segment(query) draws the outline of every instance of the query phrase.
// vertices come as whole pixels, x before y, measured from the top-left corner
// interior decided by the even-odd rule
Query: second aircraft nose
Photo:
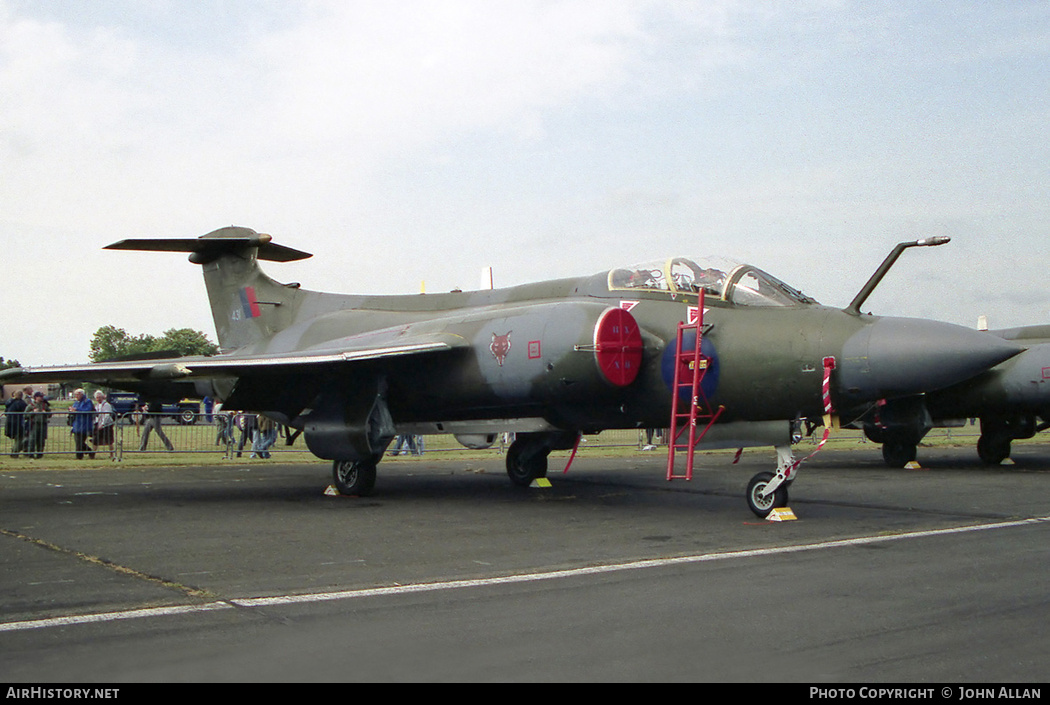
[[[934,391],[971,378],[1020,352],[1022,348],[1013,342],[985,333],[949,323],[919,319],[883,317],[875,320],[847,340],[843,346],[841,361],[838,367],[840,389],[850,398],[857,400],[873,400],[914,395]]]

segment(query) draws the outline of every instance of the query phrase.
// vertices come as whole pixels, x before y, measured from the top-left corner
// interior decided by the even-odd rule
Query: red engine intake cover
[[[594,333],[596,361],[601,372],[607,381],[616,386],[627,386],[635,380],[640,370],[643,350],[643,343],[638,323],[628,311],[618,308],[611,308],[603,313],[596,324]]]

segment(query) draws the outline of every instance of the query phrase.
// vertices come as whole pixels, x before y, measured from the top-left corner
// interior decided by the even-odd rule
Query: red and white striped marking
[[[794,462],[785,472],[785,479],[790,479],[795,470],[804,462],[816,455],[824,446],[829,438],[831,431],[831,415],[833,410],[830,393],[831,372],[835,369],[836,362],[833,356],[823,358],[823,365],[824,373],[822,383],[822,392],[824,404],[824,430],[822,438],[813,452],[807,456]]]

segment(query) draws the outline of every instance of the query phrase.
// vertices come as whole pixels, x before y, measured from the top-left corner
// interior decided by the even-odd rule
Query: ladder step
[[[677,326],[674,375],[671,387],[672,399],[668,453],[667,479],[691,479],[696,445],[721,412],[713,413],[708,407],[701,383],[710,363],[702,352],[704,292],[700,291],[698,300],[696,320],[690,323],[680,322]],[[675,469],[675,452],[686,451],[686,467],[684,473]],[[694,350],[684,351],[684,335],[685,331],[695,331]],[[684,392],[688,397],[687,402],[680,399]],[[686,411],[679,411],[680,404],[686,405]],[[703,425],[698,430],[696,421],[701,421]]]

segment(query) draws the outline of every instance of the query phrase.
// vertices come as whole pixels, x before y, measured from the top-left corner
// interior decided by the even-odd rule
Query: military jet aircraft
[[[871,441],[882,443],[884,459],[889,466],[901,467],[917,459],[917,445],[933,427],[960,426],[969,418],[980,418],[981,434],[977,444],[978,457],[986,464],[997,465],[1010,456],[1012,440],[1034,437],[1036,433],[1050,428],[1050,326],[1041,325],[994,331],[986,333],[1023,345],[1024,351],[971,379],[922,396],[890,400],[869,411],[857,422]]]
[[[913,398],[970,380],[1021,351],[1013,341],[942,322],[860,314],[861,304],[905,247],[940,244],[947,238],[901,243],[845,310],[825,306],[751,265],[671,258],[585,276],[483,291],[389,296],[343,295],[316,292],[270,279],[257,261],[291,261],[311,256],[248,228],[230,226],[193,239],[139,239],[118,241],[107,249],[190,252],[190,261],[202,267],[222,353],[213,356],[13,370],[0,374],[0,379],[85,379],[154,396],[215,395],[229,407],[265,412],[302,431],[311,452],[333,462],[334,481],[342,493],[363,495],[373,491],[378,463],[395,434],[451,433],[468,445],[508,430],[517,433],[505,459],[510,480],[523,486],[546,474],[549,452],[573,447],[582,432],[669,426],[676,375],[685,351],[699,348],[704,372],[698,386],[710,419],[707,440],[735,445],[770,445],[787,449],[800,420],[821,420],[828,406],[858,418],[880,401]],[[748,505],[760,517],[785,504],[796,464],[783,455],[776,473],[758,473],[748,486]],[[695,320],[698,328],[677,340],[679,324]]]

